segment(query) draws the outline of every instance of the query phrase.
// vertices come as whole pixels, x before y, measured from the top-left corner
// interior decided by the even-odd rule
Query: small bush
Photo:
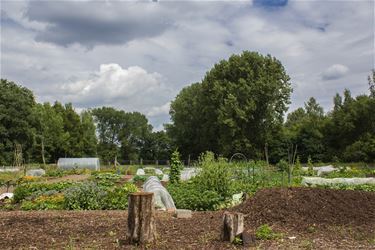
[[[199,162],[200,171],[198,175],[191,180],[202,190],[208,190],[216,192],[224,200],[231,198],[231,190],[230,190],[232,182],[232,171],[227,161],[223,158],[219,158],[215,161],[214,153],[210,152],[205,152],[207,153],[201,155]]]
[[[107,193],[94,182],[86,182],[78,185],[65,190],[64,194],[65,194],[64,206],[66,209],[77,210],[91,210],[102,209],[104,203],[106,198]]]
[[[217,210],[222,202],[222,198],[217,192],[209,190],[202,189],[201,187],[197,185],[192,182],[181,182],[183,183],[170,185],[169,184],[167,188],[173,198],[174,201],[177,208],[194,210],[199,211],[213,210]]]

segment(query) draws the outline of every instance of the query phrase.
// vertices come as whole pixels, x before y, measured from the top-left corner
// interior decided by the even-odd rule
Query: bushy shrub
[[[171,184],[167,186],[167,188],[172,197],[177,208],[195,210],[200,211],[211,210],[215,210],[219,207],[222,202],[221,196],[216,192],[211,190],[207,190],[199,186],[192,182],[183,182],[179,184]]]
[[[107,195],[105,199],[105,201],[103,205],[103,209],[124,209],[127,207],[128,203],[128,198],[129,194],[133,193],[138,191],[137,187],[134,184],[130,183],[126,183],[122,186],[116,187],[114,189],[107,191]]]
[[[64,202],[64,206],[66,209],[77,210],[91,210],[102,209],[104,203],[106,198],[107,193],[104,189],[99,187],[96,183],[92,182],[86,182],[72,187],[64,191],[65,198]]]
[[[224,158],[219,158],[215,161],[214,153],[210,152],[205,152],[207,153],[202,154],[199,160],[199,164],[200,170],[199,174],[193,178],[193,182],[203,190],[208,190],[216,192],[224,200],[230,197],[231,195],[230,187],[232,182],[232,172],[230,166]]]
[[[180,159],[180,155],[176,148],[176,150],[172,153],[171,158],[171,160],[170,165],[171,163],[169,178],[170,183],[175,184],[173,183],[178,183],[180,182],[180,178],[181,172],[183,168],[183,165]]]

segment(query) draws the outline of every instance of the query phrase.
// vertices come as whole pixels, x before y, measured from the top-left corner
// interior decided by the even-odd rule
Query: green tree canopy
[[[246,153],[250,157],[261,157],[263,150],[264,144],[272,139],[272,135],[283,120],[283,114],[287,109],[291,92],[290,79],[280,61],[270,55],[264,56],[255,52],[244,51],[241,55],[233,55],[227,60],[223,60],[214,66],[206,75],[202,82],[183,89],[172,103],[170,112],[172,123],[168,128],[169,133],[181,151],[185,156],[191,153],[195,156],[201,152],[208,150],[220,154],[228,156],[236,152]]]
[[[27,162],[30,157],[30,153],[34,140],[35,132],[33,126],[34,119],[32,111],[36,103],[32,92],[28,89],[5,79],[1,79],[0,84],[0,164],[5,165],[11,165],[13,161],[14,148],[15,144],[21,144],[24,158]]]

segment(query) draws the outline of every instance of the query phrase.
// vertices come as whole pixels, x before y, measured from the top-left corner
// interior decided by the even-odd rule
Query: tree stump
[[[129,198],[128,207],[128,240],[130,244],[145,244],[150,243],[155,240],[156,236],[155,221],[155,212],[154,208],[153,199],[154,194],[151,192],[139,192],[130,194]]]
[[[244,230],[244,215],[241,213],[235,213],[225,212],[223,216],[223,221],[222,240],[224,241],[228,241],[232,243],[236,236],[241,236]]]

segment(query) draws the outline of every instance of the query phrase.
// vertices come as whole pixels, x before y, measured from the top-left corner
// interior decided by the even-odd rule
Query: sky
[[[200,81],[215,63],[246,50],[272,55],[281,61],[290,77],[293,88],[289,112],[303,105],[312,95],[328,112],[332,107],[333,96],[347,88],[355,95],[368,93],[367,77],[375,66],[374,34],[375,30],[374,1],[356,0],[351,1],[309,0],[190,1],[52,1],[12,1],[0,0],[1,20],[1,38],[0,65],[1,77],[15,82],[32,90],[38,102],[72,102],[77,111],[89,108],[110,106],[127,111],[138,111],[144,113],[156,130],[162,129],[164,123],[169,122],[169,105],[183,87]]]

